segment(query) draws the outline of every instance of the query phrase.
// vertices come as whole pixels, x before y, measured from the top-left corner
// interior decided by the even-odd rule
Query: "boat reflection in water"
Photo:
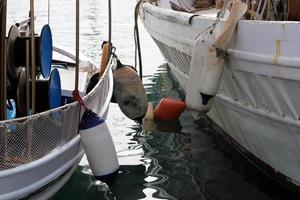
[[[214,128],[204,119],[194,122],[190,113],[185,111],[175,126],[173,122],[156,122],[153,130],[144,131],[141,126],[119,114],[119,109],[116,104],[111,104],[108,119],[118,154],[120,165],[120,171],[114,183],[109,187],[98,182],[93,178],[87,164],[83,159],[77,171],[71,179],[55,197],[54,200],[71,199],[87,199],[91,200],[98,199],[180,199],[264,199],[292,198],[291,194],[285,191],[255,168],[220,137]],[[177,87],[164,65],[152,76],[146,77],[144,81],[149,100],[155,105],[159,102],[161,98],[167,96],[179,99],[183,94],[181,89],[173,89]]]
[[[299,118],[300,114],[299,99],[299,80],[300,64],[299,54],[295,54],[299,46],[299,39],[293,35],[299,35],[300,31],[298,24],[300,19],[299,15],[300,1],[289,0],[251,1],[234,0],[222,2],[231,4],[220,6],[214,4],[221,1],[203,0],[160,1],[143,1],[140,7],[140,18],[149,34],[154,40],[167,62],[172,73],[186,93],[185,100],[188,108],[193,114],[195,120],[204,117],[208,118],[213,125],[223,131],[218,131],[224,138],[228,142],[253,163],[283,186],[295,191],[300,191],[300,184],[299,135],[300,127]],[[198,1],[200,5],[192,5]],[[209,6],[202,4],[207,1]]]

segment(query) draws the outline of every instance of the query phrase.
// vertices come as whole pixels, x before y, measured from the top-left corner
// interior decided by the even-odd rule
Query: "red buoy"
[[[167,121],[174,120],[178,119],[186,107],[186,103],[181,101],[170,98],[167,97],[162,99],[157,106],[154,111],[154,117],[157,119],[165,120]]]

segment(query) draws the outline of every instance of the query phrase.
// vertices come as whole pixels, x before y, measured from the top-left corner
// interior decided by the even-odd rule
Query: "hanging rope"
[[[136,4],[134,16],[134,24],[135,22],[134,29],[135,47],[135,68],[137,68],[136,63],[137,65],[136,59],[137,61],[137,55],[138,53],[139,69],[139,74],[141,81],[143,76],[142,67],[142,59],[141,55],[140,40],[139,36],[138,21],[138,14],[140,6],[142,2],[142,0],[138,0],[140,1]]]

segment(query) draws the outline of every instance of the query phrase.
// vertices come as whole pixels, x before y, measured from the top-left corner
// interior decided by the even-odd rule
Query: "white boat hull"
[[[226,133],[225,138],[235,146],[250,159],[261,167],[275,178],[279,176],[280,181],[284,181],[292,186],[300,187],[300,73],[299,38],[300,28],[297,22],[274,22],[252,21],[241,21],[238,26],[233,43],[229,50],[229,56],[226,62],[224,72],[217,95],[214,99],[212,108],[206,115]],[[208,12],[200,16],[168,10],[154,6],[146,2],[140,8],[140,15],[145,27],[159,47],[163,55],[166,59],[173,74],[186,92],[190,68],[198,66],[191,66],[192,50],[196,39],[202,31],[214,23],[215,15]],[[222,27],[222,20],[216,27]],[[199,49],[199,58],[202,53]],[[196,79],[195,84],[200,81]]]
[[[35,162],[30,163],[26,166],[22,166],[23,170],[16,168],[15,170],[11,170],[10,173],[5,172],[0,174],[1,179],[0,199],[16,199],[24,197],[34,192],[39,188],[46,185],[60,176],[65,172],[71,168],[74,164],[80,160],[84,153],[83,149],[82,149],[79,137],[76,137],[70,142],[59,149],[60,153],[56,153],[50,154]]]
[[[5,136],[0,137],[1,148],[0,155],[1,164],[0,162],[0,199],[18,199],[26,197],[38,191],[62,176],[64,184],[71,175],[63,176],[69,169],[73,173],[74,169],[81,159],[84,153],[78,131],[79,118],[82,113],[81,108],[78,102],[74,103],[39,114],[33,117],[24,118],[16,122],[12,121],[0,122],[0,133]],[[113,90],[113,81],[111,65],[109,64],[101,80],[89,94],[83,98],[88,108],[99,114],[102,118],[106,119],[110,101]],[[61,49],[55,48],[57,52],[73,60],[74,55]],[[82,60],[85,66],[89,63],[90,67],[95,68],[95,64],[88,60]],[[46,197],[50,197],[52,193],[47,191]],[[14,151],[11,147],[20,148],[18,151]],[[13,144],[14,141],[21,142],[20,144]],[[17,131],[12,134],[6,131]],[[26,130],[32,128],[32,133]],[[60,188],[55,187],[54,192]],[[35,194],[35,198],[41,197]],[[70,73],[74,73],[73,69]]]

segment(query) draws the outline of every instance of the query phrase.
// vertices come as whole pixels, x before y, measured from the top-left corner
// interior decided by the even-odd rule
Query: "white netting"
[[[33,161],[41,158],[57,148],[65,144],[78,135],[78,127],[80,115],[82,112],[78,102],[74,102],[74,103],[49,111],[30,117],[12,121],[0,123],[0,171],[10,169]],[[102,108],[108,96],[111,76],[110,75],[110,68],[108,68],[104,76],[97,85],[84,99],[88,108],[92,109],[98,113]]]

